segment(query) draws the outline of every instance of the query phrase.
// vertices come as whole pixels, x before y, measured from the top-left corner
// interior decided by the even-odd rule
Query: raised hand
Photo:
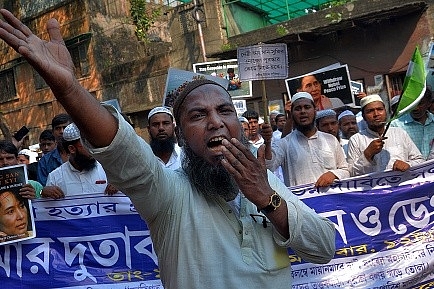
[[[10,12],[4,9],[0,9],[1,14],[5,20],[0,22],[0,38],[2,39],[16,51],[22,55],[38,72],[46,81],[52,89],[55,94],[57,89],[64,91],[68,89],[65,85],[71,84],[73,79],[75,80],[73,63],[70,55],[61,36],[59,24],[56,20],[50,19],[47,23],[47,30],[51,41],[42,40],[32,33],[30,29],[19,20]]]
[[[0,9],[0,14],[4,17],[4,21],[0,20],[0,37],[10,46],[24,57],[44,79],[50,87],[56,98],[73,118],[75,123],[79,127],[82,134],[94,147],[103,147],[109,145],[113,139],[118,128],[117,121],[106,109],[102,107],[99,101],[88,92],[88,90],[81,86],[74,74],[74,66],[70,55],[61,35],[59,23],[55,19],[50,19],[47,23],[47,29],[50,41],[42,40],[32,33],[30,29],[26,26],[11,13],[4,9]]]

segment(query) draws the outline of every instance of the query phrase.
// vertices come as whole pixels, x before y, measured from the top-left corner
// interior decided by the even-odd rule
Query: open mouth
[[[222,145],[222,140],[225,138],[220,136],[221,137],[215,137],[209,140],[209,142],[207,144],[208,147],[212,149],[216,148]]]

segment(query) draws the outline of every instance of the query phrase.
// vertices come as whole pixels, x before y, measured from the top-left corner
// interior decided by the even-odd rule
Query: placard
[[[241,81],[239,77],[239,71],[237,59],[231,59],[229,60],[225,60],[208,62],[198,63],[193,64],[193,71],[196,73],[208,75],[218,78],[222,78],[229,81],[228,91],[232,98],[252,97],[252,85],[251,81]]]
[[[240,79],[244,81],[249,80],[284,79],[288,77],[288,63],[287,46],[284,42],[279,44],[263,44],[238,48],[237,51]]]

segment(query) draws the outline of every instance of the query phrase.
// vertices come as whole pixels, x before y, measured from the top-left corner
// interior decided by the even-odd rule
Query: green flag
[[[406,75],[404,81],[402,92],[395,115],[394,114],[393,120],[416,107],[418,103],[423,96],[425,92],[426,88],[426,79],[425,66],[423,62],[422,56],[417,46],[416,47],[411,60],[408,67]]]

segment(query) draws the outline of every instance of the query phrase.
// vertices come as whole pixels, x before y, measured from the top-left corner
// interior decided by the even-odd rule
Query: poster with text
[[[27,182],[27,173],[25,165],[18,165],[0,169],[0,245],[4,245],[21,241],[33,238],[36,236],[32,206],[30,200],[22,197],[20,194],[20,190]]]
[[[240,81],[239,76],[238,66],[237,59],[232,59],[230,60],[226,60],[207,62],[193,64],[193,72],[202,74],[209,75],[216,78],[221,78],[225,79],[229,82],[228,91],[232,98],[251,97],[252,95],[252,85],[251,81]]]
[[[314,99],[329,99],[332,105],[332,108],[338,108],[346,105],[350,106],[354,106],[354,96],[353,96],[349,73],[347,65],[342,65],[339,67],[335,67],[325,70],[319,70],[314,72],[291,78],[285,80],[285,82],[289,96],[292,97],[296,92],[305,91],[310,93]]]

